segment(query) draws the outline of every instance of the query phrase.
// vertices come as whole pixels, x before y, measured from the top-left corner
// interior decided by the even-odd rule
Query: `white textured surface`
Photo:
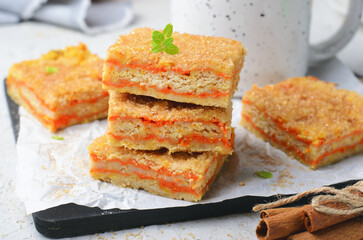
[[[163,27],[168,20],[168,1],[164,0],[151,1],[143,0],[137,0],[135,3],[136,19],[133,25],[129,28],[92,37],[84,35],[78,32],[34,22],[26,22],[15,25],[0,25],[0,78],[3,79],[7,74],[10,67],[13,63],[26,59],[37,58],[42,53],[55,48],[62,48],[67,45],[76,44],[81,41],[85,42],[94,53],[104,56],[107,48],[117,38],[118,34],[128,31],[132,28],[138,26]],[[16,151],[13,137],[2,84],[0,84],[0,199],[0,239],[46,239],[35,230],[31,216],[26,216],[24,206],[15,196],[15,175]],[[257,214],[238,214],[222,217],[179,223],[160,225],[89,236],[80,237],[75,239],[255,239],[254,230],[258,222]]]

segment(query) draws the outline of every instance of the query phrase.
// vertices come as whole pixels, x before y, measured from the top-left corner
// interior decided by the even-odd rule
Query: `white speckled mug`
[[[351,0],[347,16],[343,25],[333,37],[317,45],[309,45],[309,35],[311,8],[311,0],[277,0],[273,1],[263,0],[171,0],[172,22],[176,31],[207,35],[222,36],[227,37],[241,41],[247,50],[247,54],[244,67],[241,73],[241,78],[236,96],[241,96],[255,84],[262,86],[273,83],[277,83],[289,77],[305,75],[309,65],[331,58],[343,47],[347,44],[359,26],[362,4],[361,0]]]

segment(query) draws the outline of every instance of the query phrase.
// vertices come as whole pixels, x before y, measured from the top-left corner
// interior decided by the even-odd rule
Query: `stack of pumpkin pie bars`
[[[227,157],[233,153],[234,139],[233,128],[231,127],[232,107],[231,99],[239,81],[239,76],[244,60],[245,50],[240,42],[225,38],[173,33],[173,42],[179,49],[179,54],[171,55],[164,52],[154,53],[150,51],[152,30],[148,28],[141,28],[120,37],[117,42],[108,49],[103,74],[103,88],[109,91],[110,98],[109,103],[108,124],[106,133],[94,141],[89,148],[91,160],[91,174],[94,178],[115,184],[119,186],[145,190],[151,193],[170,198],[199,202],[220,171]]]

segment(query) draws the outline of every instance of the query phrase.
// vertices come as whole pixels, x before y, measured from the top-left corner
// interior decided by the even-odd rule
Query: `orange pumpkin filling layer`
[[[183,136],[183,137],[179,139],[177,144],[179,144],[183,146],[189,146],[192,141],[196,141],[202,143],[207,143],[214,144],[220,142],[224,144],[224,145],[227,149],[231,149],[231,143],[225,138],[209,138],[199,134],[193,134],[189,136]],[[109,132],[108,134],[115,138],[116,139],[120,140],[125,139],[134,140],[132,141],[139,140],[156,140],[160,142],[166,141],[170,142],[174,141],[170,138],[159,138],[158,136],[154,135],[148,135],[144,137],[123,135],[122,136],[113,134]]]
[[[226,128],[226,124],[221,122],[218,122],[218,119],[214,118],[213,121],[208,122],[200,119],[188,119],[190,118],[171,120],[161,120],[155,121],[146,117],[139,118],[126,116],[109,116],[107,121],[115,121],[120,119],[123,120],[133,120],[137,119],[142,121],[144,125],[145,124],[149,124],[158,127],[166,125],[173,125],[177,122],[189,122],[191,123],[196,122],[200,122],[204,124],[213,124],[217,125],[220,129],[222,131],[226,134],[229,132]]]
[[[125,116],[109,116],[108,121],[115,121],[120,119],[124,120],[130,120],[128,119],[134,120],[136,119],[141,120],[144,125],[151,125],[157,127],[161,127],[167,125],[172,125],[179,121],[182,122],[201,122],[204,124],[212,124],[217,125],[222,132],[223,132],[226,137],[229,131],[226,127],[226,123],[216,122],[209,122],[201,120],[195,119],[197,120],[188,120],[184,119],[169,121],[154,121],[145,117],[141,118],[137,118]],[[233,143],[226,138],[212,138],[204,136],[200,134],[193,134],[191,135],[182,137],[178,140],[178,144],[185,146],[189,146],[191,141],[195,141],[203,143],[215,143],[222,142],[227,149],[231,149]],[[148,135],[143,137],[124,135],[121,136],[110,133],[107,134],[111,135],[118,140],[126,139],[135,140],[156,140],[160,142],[166,141],[173,142],[172,138],[160,138],[155,135]]]
[[[326,152],[318,157],[314,160],[310,161],[306,159],[304,153],[302,152],[298,149],[293,146],[289,145],[285,142],[278,141],[274,136],[269,135],[260,128],[255,125],[249,117],[242,113],[242,117],[251,124],[251,126],[255,129],[262,135],[269,139],[270,139],[277,144],[284,146],[286,149],[290,151],[290,150],[295,152],[302,160],[310,164],[311,165],[315,165],[324,160],[327,156],[332,155],[338,152],[342,153],[348,150],[354,149],[357,145],[363,144],[363,138],[357,143],[352,145],[340,147],[329,152]]]
[[[29,86],[24,82],[18,81],[13,78],[11,78],[11,82],[15,83],[15,85],[19,86],[23,86],[25,87],[34,94],[34,95],[41,103],[41,104],[49,110],[52,111],[63,110],[81,103],[94,103],[98,101],[100,99],[104,97],[109,95],[107,91],[106,91],[100,96],[92,98],[90,98],[82,100],[74,99],[69,102],[71,103],[69,103],[61,108],[60,108],[56,106],[51,106],[44,101],[34,90],[33,88]]]
[[[107,59],[106,62],[113,65],[117,66],[121,68],[140,68],[149,71],[153,73],[157,73],[161,72],[172,71],[179,73],[179,74],[188,75],[191,73],[191,70],[187,70],[179,68],[173,67],[167,67],[169,68],[163,67],[155,67],[155,66],[151,64],[147,65],[143,65],[135,63],[124,64],[120,64],[118,60],[112,59]],[[223,73],[215,73],[216,75],[221,77],[226,80],[231,80],[232,76],[227,75]],[[201,69],[193,69],[193,71],[213,72],[213,70],[209,68],[205,68]],[[233,74],[235,75],[236,73],[236,68]]]
[[[217,98],[227,96],[229,96],[230,92],[222,92],[216,89],[213,90],[213,92],[207,93],[200,93],[200,94],[189,92],[178,92],[174,90],[169,86],[165,88],[159,88],[159,86],[155,85],[148,84],[147,86],[140,84],[142,83],[137,83],[130,81],[126,79],[120,79],[122,78],[117,79],[117,83],[112,82],[112,79],[107,79],[107,77],[111,77],[106,75],[106,79],[103,79],[103,84],[106,86],[119,88],[128,87],[133,87],[135,86],[145,91],[149,88],[155,89],[155,90],[164,94],[171,94],[181,96],[185,96],[202,98],[206,98],[210,97]],[[118,65],[118,67],[133,67],[132,63],[131,65],[127,65],[123,66]],[[144,69],[148,70],[150,70],[145,67],[141,67]],[[156,70],[155,71],[159,72],[162,70]]]
[[[176,181],[171,182],[163,179],[162,180],[162,176],[172,177],[176,177],[180,176],[189,180],[194,181],[201,180],[198,176],[189,171],[181,173],[175,173],[169,170],[164,167],[157,169],[152,169],[150,165],[142,164],[133,159],[121,160],[117,158],[109,159],[105,157],[101,158],[94,154],[91,154],[92,161],[96,162],[103,161],[112,162],[116,162],[121,165],[124,166],[130,165],[142,170],[147,171],[152,171],[158,173],[156,178],[147,175],[139,172],[126,173],[118,170],[99,168],[94,168],[89,171],[92,173],[111,173],[125,176],[136,175],[141,179],[145,179],[156,180],[158,181],[160,187],[167,188],[174,192],[181,192],[190,193],[196,195],[200,195],[200,193],[204,191],[207,186],[213,181],[217,168],[215,170],[212,176],[208,181],[204,187],[199,192],[191,187],[177,185]],[[207,172],[212,165],[216,160],[218,158],[213,158],[208,167],[204,173],[204,177]]]
[[[174,91],[169,87],[160,89],[158,86],[154,85],[148,85],[147,88],[152,88],[159,92],[166,94],[171,94],[183,96],[188,96],[192,97],[205,98],[210,97],[217,98],[230,95],[229,94],[229,92],[221,92],[217,90],[213,92],[209,93],[201,93],[199,94],[187,92],[182,93]],[[103,83],[104,85],[109,86],[120,88],[127,86],[129,87],[136,86],[144,90],[145,92],[146,88],[145,86],[140,84],[141,83],[136,83],[123,79],[118,79],[118,83],[114,83],[110,82],[104,80]]]
[[[90,114],[80,116],[74,115],[76,114],[70,115],[62,115],[55,119],[51,118],[44,114],[38,112],[33,106],[27,98],[19,91],[19,95],[22,100],[26,103],[33,115],[47,126],[49,126],[50,130],[53,131],[68,125],[70,121],[74,119],[80,122],[85,119],[90,118],[97,115],[102,113],[106,113],[108,111],[108,107],[100,111]],[[29,90],[33,92],[37,98],[41,101],[42,105],[46,106],[43,100],[39,99],[39,98],[29,87]],[[97,100],[101,98],[102,97],[98,97]],[[54,110],[51,111],[55,112]],[[87,101],[82,101],[85,102]]]
[[[293,135],[295,139],[305,143],[309,145],[312,145],[318,147],[324,145],[328,145],[333,143],[334,142],[342,140],[348,137],[349,137],[363,133],[363,129],[359,130],[352,131],[351,133],[341,136],[337,138],[326,141],[326,139],[323,139],[316,143],[310,140],[302,138],[298,136],[299,132],[295,129],[288,128],[284,127],[282,122],[274,118],[269,114],[254,104],[245,99],[242,99],[242,103],[254,106],[257,109],[270,119],[276,124],[278,128],[285,132],[287,132],[292,135]]]

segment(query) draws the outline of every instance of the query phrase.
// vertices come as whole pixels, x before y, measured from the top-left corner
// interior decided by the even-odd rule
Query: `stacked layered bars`
[[[302,77],[288,79],[277,84],[261,88],[255,87],[243,96],[242,125],[259,137],[269,142],[313,169],[333,163],[353,154],[363,151],[363,97],[355,92],[335,88],[334,84],[321,81],[314,77]]]
[[[234,136],[231,124],[232,108],[231,99],[239,80],[239,73],[243,64],[245,50],[241,43],[227,39],[174,33],[174,43],[180,50],[177,55],[150,52],[152,29],[144,28],[123,36],[108,50],[103,75],[103,86],[110,93],[108,125],[106,134],[98,139],[89,147],[92,162],[90,173],[95,178],[124,187],[139,188],[161,196],[199,202],[218,174],[228,156],[233,152]]]

